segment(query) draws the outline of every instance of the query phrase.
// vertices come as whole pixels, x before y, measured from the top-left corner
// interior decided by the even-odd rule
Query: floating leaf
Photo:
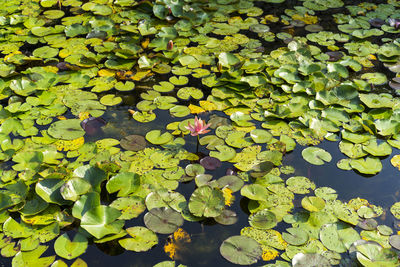
[[[256,263],[260,259],[262,254],[262,250],[258,243],[253,239],[249,237],[243,236],[232,236],[227,239],[221,244],[220,251],[221,255],[227,260],[235,264],[248,265]]]
[[[145,214],[144,219],[145,226],[157,233],[164,234],[169,234],[175,232],[178,227],[182,225],[184,221],[182,217],[179,212],[177,212],[172,209],[168,207],[163,207],[159,208],[154,208]]]
[[[125,229],[132,238],[127,238],[121,239],[118,241],[121,246],[126,249],[129,250],[137,252],[147,251],[153,247],[154,245],[158,244],[158,238],[156,234],[152,231],[144,227],[138,226],[134,226],[136,227],[132,227]]]
[[[316,165],[321,165],[325,163],[325,162],[329,162],[333,159],[332,158],[329,152],[328,152],[323,149],[316,147],[308,147],[302,151],[302,155],[305,160],[310,163]]]
[[[69,140],[78,139],[76,138],[82,137],[85,133],[84,129],[82,129],[81,125],[81,121],[78,119],[69,119],[67,120],[63,120],[57,121],[50,125],[48,129],[48,134],[55,138]]]
[[[201,186],[194,191],[190,198],[189,203],[189,209],[192,214],[199,217],[214,217],[219,216],[222,212],[224,208],[224,198],[222,193],[219,189],[212,188],[209,186]]]
[[[88,242],[85,236],[77,232],[72,241],[68,237],[67,233],[62,234],[64,235],[59,236],[56,240],[54,244],[54,248],[57,255],[61,257],[65,258],[69,260],[77,257],[85,252],[87,248],[88,244]]]

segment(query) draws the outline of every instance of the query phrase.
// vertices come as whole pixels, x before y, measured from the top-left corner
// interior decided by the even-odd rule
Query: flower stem
[[[198,153],[199,145],[199,135],[197,135],[197,140],[196,151],[196,155]]]

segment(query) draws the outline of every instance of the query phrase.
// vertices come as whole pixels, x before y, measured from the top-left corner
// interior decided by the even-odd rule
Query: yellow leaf
[[[84,120],[90,117],[90,113],[88,112],[80,112],[78,116],[80,120]]]
[[[376,60],[377,59],[375,55],[371,54],[369,54],[368,57],[369,60]]]
[[[102,77],[106,76],[104,77],[114,77],[116,72],[116,71],[108,69],[102,69],[98,71],[98,76]]]
[[[191,104],[187,107],[189,108],[191,113],[194,114],[196,114],[201,113],[206,111],[202,108],[198,106]]]
[[[234,192],[229,188],[228,187],[224,187],[222,190],[223,196],[225,200],[225,205],[230,206],[232,205],[235,199],[235,196],[231,194]]]
[[[13,52],[9,54],[4,57],[4,61],[6,61],[13,56],[18,54],[22,54],[22,52],[18,51],[14,51],[16,52]]]
[[[267,15],[266,15],[261,22],[266,23],[267,21],[272,22],[278,22],[279,20],[279,18],[271,14]]]
[[[336,51],[340,49],[338,46],[334,45],[331,45],[327,47],[328,49],[332,51]]]
[[[84,137],[82,137],[72,140],[57,140],[55,143],[56,147],[58,151],[70,151],[79,149],[84,143]]]
[[[152,75],[150,70],[144,70],[142,71],[138,71],[131,77],[130,78],[130,79],[135,81],[139,81],[143,79],[148,76]]]
[[[391,163],[392,165],[400,170],[400,155],[396,155],[391,159]]]
[[[199,101],[199,103],[201,107],[202,108],[207,111],[212,111],[217,109],[217,106],[213,103],[209,101],[203,100],[201,101]]]
[[[56,117],[60,120],[66,120],[66,117],[64,116],[58,116]]]
[[[297,20],[303,21],[304,23],[309,24],[314,24],[318,23],[318,17],[314,16],[309,16],[311,15],[306,14],[303,16],[302,16],[299,14],[294,14],[292,17],[292,19]]]
[[[263,248],[262,258],[264,261],[268,261],[273,260],[279,256],[279,252],[273,248],[271,247],[267,247],[269,248]]]

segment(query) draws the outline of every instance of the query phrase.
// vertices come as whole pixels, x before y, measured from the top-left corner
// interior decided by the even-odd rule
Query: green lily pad
[[[363,73],[365,74],[361,75],[361,79],[365,79],[370,83],[375,85],[379,85],[387,83],[387,78],[385,74],[381,73]]]
[[[238,216],[237,216],[236,212],[226,209],[218,216],[213,219],[220,224],[225,225],[231,225],[235,224],[238,220]]]
[[[267,209],[265,209],[252,214],[249,217],[249,224],[253,227],[259,229],[270,229],[276,226],[277,224],[277,220],[275,214]]]
[[[140,135],[131,135],[124,137],[120,142],[121,147],[127,150],[134,151],[138,151],[143,150],[146,146],[146,141],[144,137]]]
[[[349,247],[350,247],[352,243],[360,239],[358,232],[351,227],[347,225],[340,223],[336,223],[334,224],[327,224],[322,227],[319,235],[322,243],[329,249],[336,252],[341,253],[346,252]]]
[[[38,48],[33,51],[33,55],[36,57],[43,58],[43,59],[55,57],[58,55],[59,49],[50,47],[48,46],[45,46]]]
[[[225,145],[218,145],[214,148],[218,151],[210,151],[209,155],[212,157],[218,158],[221,161],[228,161],[234,158],[236,154],[236,153],[235,149]]]
[[[85,213],[84,214],[81,219],[81,227],[95,237],[99,239],[107,235],[119,233],[122,228],[125,222],[116,219],[121,215],[121,212],[114,208],[102,205],[100,205],[92,208]]]
[[[198,217],[216,217],[220,215],[224,209],[225,201],[224,197],[221,191],[206,185],[207,186],[202,186],[196,189],[191,196],[189,200],[189,209],[192,214]]]
[[[57,255],[64,258],[69,260],[77,257],[84,253],[86,251],[88,244],[87,238],[83,235],[77,232],[72,241],[70,239],[67,234],[67,233],[62,234],[64,235],[59,236],[56,240],[54,244],[54,249]]]
[[[305,267],[314,266],[323,267],[327,267],[331,266],[329,260],[325,257],[319,254],[313,253],[298,253],[293,257],[292,262],[292,266],[297,267]]]
[[[65,120],[62,120],[52,123],[48,129],[48,134],[53,137],[55,138],[67,140],[71,140],[76,139],[85,135],[85,131],[82,129],[81,125],[81,121],[78,119],[69,119]]]
[[[322,165],[326,162],[330,162],[332,159],[332,157],[329,152],[328,152],[323,149],[316,147],[308,147],[303,150],[302,153],[303,158],[308,162],[315,165]]]
[[[325,202],[322,198],[313,196],[307,196],[303,198],[301,202],[303,208],[311,212],[316,212],[322,210],[325,206]]]
[[[300,228],[287,228],[286,231],[288,232],[283,232],[282,234],[282,238],[288,243],[292,245],[298,246],[303,244],[308,241],[309,237],[306,231]]]
[[[109,180],[106,185],[106,188],[109,193],[113,193],[118,191],[118,197],[124,197],[137,191],[140,185],[140,180],[139,175],[136,174],[131,172],[120,172]]]
[[[114,106],[120,104],[122,102],[122,98],[118,96],[116,96],[112,94],[107,94],[100,98],[100,103],[106,106]]]
[[[382,165],[381,161],[377,158],[373,157],[365,157],[367,158],[353,159],[350,162],[350,166],[361,173],[366,174],[376,174],[382,170]]]
[[[147,228],[157,233],[164,234],[169,234],[174,232],[177,228],[183,224],[184,220],[180,213],[168,207],[162,207],[160,208],[155,208],[146,213],[144,217],[144,222]]]
[[[127,250],[138,252],[147,251],[151,249],[154,245],[158,244],[158,238],[156,234],[152,231],[144,227],[138,226],[134,226],[136,227],[132,227],[125,229],[132,238],[127,238],[121,239],[118,241],[121,246]]]
[[[160,145],[165,144],[173,140],[173,135],[168,132],[166,132],[162,134],[160,130],[152,130],[147,133],[145,137],[147,141],[148,141],[153,144]]]
[[[220,177],[217,181],[219,188],[224,188],[226,187],[233,191],[231,192],[236,192],[240,190],[243,186],[244,185],[244,181],[242,179],[235,175],[225,175],[227,176]]]
[[[220,252],[223,257],[230,262],[235,264],[244,265],[248,265],[256,263],[260,259],[262,254],[262,250],[259,244],[253,239],[249,237],[245,236],[233,236],[223,241],[220,247]]]
[[[117,219],[124,220],[129,220],[137,217],[146,210],[146,207],[143,198],[136,196],[132,196],[130,197],[124,197],[118,198],[111,203],[110,206],[111,207],[115,208],[121,211],[121,216]]]
[[[271,141],[273,137],[268,131],[261,129],[255,129],[250,132],[250,136],[255,143],[267,143]]]

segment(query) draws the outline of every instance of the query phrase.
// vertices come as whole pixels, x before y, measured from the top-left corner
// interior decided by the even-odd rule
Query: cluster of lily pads
[[[248,199],[249,225],[220,245],[221,255],[231,263],[245,265],[261,260],[275,262],[268,266],[319,266],[360,263],[365,266],[398,266],[399,237],[390,227],[381,225],[374,219],[382,215],[383,209],[357,197],[347,202],[338,200],[335,190],[327,187],[317,188],[309,178],[293,175],[294,169],[281,165],[284,155],[295,149],[296,145],[307,146],[302,152],[303,159],[316,166],[332,160],[331,154],[316,146],[323,140],[338,141],[340,151],[347,157],[337,163],[338,168],[373,175],[382,170],[381,159],[392,154],[393,148],[400,149],[400,114],[398,93],[400,81],[399,2],[391,0],[381,4],[364,3],[352,4],[337,0],[304,0],[300,5],[283,9],[284,0],[247,1],[241,0],[198,1],[170,0],[142,1],[128,0],[14,0],[4,2],[0,11],[0,158],[1,162],[0,201],[0,255],[12,258],[12,266],[68,266],[63,260],[70,260],[73,267],[87,265],[80,257],[91,243],[117,242],[124,249],[137,252],[147,251],[159,243],[165,243],[164,250],[171,260],[179,261],[190,246],[190,238],[183,230],[185,222],[199,222],[209,219],[223,225],[235,224],[239,215],[230,208],[238,196]],[[195,113],[206,119],[213,131],[197,139],[206,156],[195,149],[187,126],[192,124]],[[168,111],[170,119],[157,129],[145,128],[164,111]],[[211,172],[222,165],[222,161],[236,168],[223,177],[214,177]],[[197,186],[188,199],[178,191],[179,184],[192,182]],[[104,118],[121,109],[130,120],[122,122],[118,115],[108,122]],[[400,219],[400,201],[389,209],[396,219]],[[57,256],[41,257],[51,244]],[[392,165],[400,168],[400,154],[391,158]],[[155,266],[175,266],[175,261],[165,261]],[[284,223],[291,226],[282,233],[276,230]],[[132,129],[127,123],[140,123],[140,129]],[[158,241],[170,233],[173,238],[166,242]],[[125,228],[125,221],[135,222],[136,226]],[[296,197],[302,204],[295,208]]]

